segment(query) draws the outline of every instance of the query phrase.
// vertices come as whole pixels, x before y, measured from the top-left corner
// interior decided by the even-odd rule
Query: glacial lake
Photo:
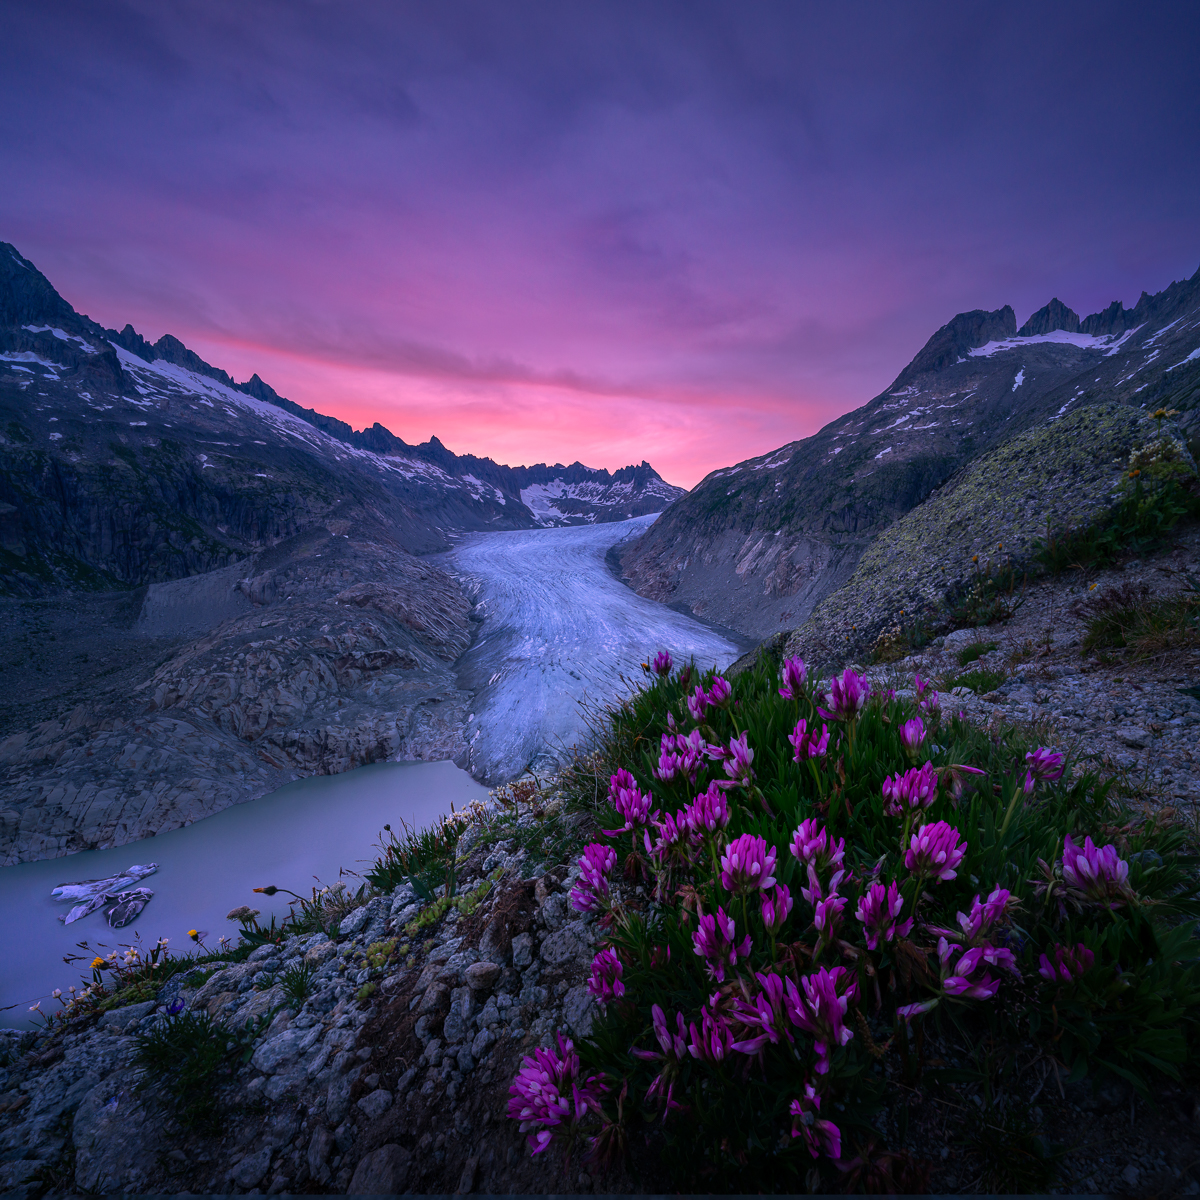
[[[118,847],[0,868],[0,907],[6,923],[0,986],[0,1027],[31,1027],[30,1005],[40,999],[46,1013],[59,1010],[51,990],[80,984],[83,962],[68,966],[61,960],[84,940],[103,953],[133,941],[136,932],[147,947],[164,935],[177,952],[193,949],[188,930],[207,930],[206,947],[216,949],[221,934],[236,939],[240,926],[225,915],[242,903],[261,910],[260,922],[287,915],[289,897],[255,895],[253,887],[275,885],[308,896],[317,876],[323,885],[337,882],[340,870],[365,871],[376,856],[376,844],[383,825],[425,827],[450,810],[487,797],[487,789],[450,762],[375,763],[340,775],[303,778],[259,799],[233,807],[183,828]],[[159,870],[140,882],[156,894],[136,920],[120,931],[108,928],[102,909],[68,926],[58,920],[72,905],[51,900],[50,890],[61,883],[112,876],[132,865],[157,862]],[[362,880],[347,876],[346,885],[356,890]]]

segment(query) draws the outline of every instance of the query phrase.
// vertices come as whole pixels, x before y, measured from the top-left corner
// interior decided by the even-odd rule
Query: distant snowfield
[[[467,732],[470,773],[491,786],[531,770],[548,773],[567,757],[570,747],[584,740],[587,732],[581,701],[599,707],[629,691],[621,677],[638,682],[645,678],[640,665],[661,649],[668,649],[678,663],[693,658],[701,668],[727,666],[742,649],[698,621],[636,594],[613,577],[603,561],[610,547],[640,535],[657,517],[655,513],[619,523],[473,535],[449,554],[450,568],[475,590],[478,613],[484,617],[478,638],[459,664],[460,682],[476,692]]]

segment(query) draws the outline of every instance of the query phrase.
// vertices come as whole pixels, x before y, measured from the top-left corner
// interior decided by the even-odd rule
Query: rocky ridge
[[[1098,402],[1180,409],[1184,438],[1191,439],[1200,426],[1200,271],[1127,309],[1118,303],[1083,320],[1056,299],[1030,318],[1019,330],[1011,307],[960,314],[938,331],[883,394],[807,438],[713,473],[669,509],[620,559],[624,576],[641,594],[686,608],[760,638],[799,626],[823,598],[847,582],[872,539],[975,459],[1030,428]]]

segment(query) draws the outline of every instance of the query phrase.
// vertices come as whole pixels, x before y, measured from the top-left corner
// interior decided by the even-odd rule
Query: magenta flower
[[[781,685],[779,689],[779,695],[786,699],[793,699],[801,696],[807,677],[807,668],[803,660],[799,658],[788,658],[783,661],[781,668]]]
[[[939,706],[939,694],[931,688],[928,681],[923,681],[919,674],[914,674],[914,688],[919,709],[927,713],[931,713],[937,710]]]
[[[957,919],[965,940],[971,942],[988,935],[993,926],[1005,917],[1012,901],[1011,893],[1006,889],[996,887],[984,903],[978,893],[975,897],[969,914],[958,911]]]
[[[1117,848],[1112,844],[1097,848],[1089,837],[1085,837],[1084,847],[1077,846],[1069,835],[1065,838],[1062,859],[1063,877],[1069,888],[1089,900],[1100,902],[1115,908],[1133,895],[1132,890],[1128,884],[1128,864],[1118,856]]]
[[[528,1140],[533,1155],[545,1150],[562,1122],[573,1123],[583,1118],[589,1110],[600,1112],[600,1096],[608,1090],[604,1074],[589,1077],[581,1083],[579,1079],[580,1062],[570,1040],[557,1033],[558,1052],[538,1047],[533,1055],[524,1057],[520,1068],[509,1089],[508,1116],[521,1122],[520,1132],[533,1131]]]
[[[1082,943],[1078,943],[1073,949],[1058,943],[1050,949],[1049,953],[1042,953],[1039,958],[1039,974],[1049,982],[1070,982],[1086,973],[1094,964],[1094,953]],[[1053,954],[1053,961],[1048,955]]]
[[[661,1096],[665,1103],[663,1114],[664,1122],[671,1111],[683,1107],[673,1100],[675,1081],[674,1077],[679,1063],[686,1057],[688,1032],[682,1014],[676,1013],[676,1031],[672,1033],[662,1007],[656,1004],[652,1006],[653,1030],[660,1046],[660,1052],[640,1050],[631,1046],[631,1053],[644,1060],[661,1060],[665,1066],[650,1084],[645,1097],[647,1103]]]
[[[588,990],[601,1006],[624,996],[625,988],[621,978],[623,967],[622,961],[613,949],[603,949],[593,959]]]
[[[671,673],[673,666],[673,661],[668,651],[662,650],[657,653],[653,661],[653,669],[655,673],[661,677],[667,676]]]
[[[914,758],[918,755],[927,735],[924,724],[919,717],[914,717],[901,725],[899,732],[903,746],[907,754]]]
[[[777,884],[773,891],[763,891],[761,900],[764,925],[773,933],[778,933],[785,923],[793,907],[794,903],[789,889],[785,885]]]
[[[972,977],[977,970],[984,965],[984,949],[980,947],[967,949],[951,944],[944,937],[939,939],[938,953],[942,969],[942,984],[944,993],[951,996],[975,999],[991,999],[999,989],[1000,982],[985,972],[982,976]],[[957,954],[957,962],[952,961]]]
[[[904,901],[897,884],[893,883],[886,887],[881,883],[872,883],[861,897],[855,915],[864,928],[867,946],[871,950],[878,950],[880,945],[908,935],[913,925],[911,918],[901,923],[898,919],[903,908]]]
[[[748,732],[743,732],[740,737],[730,740],[724,763],[724,768],[731,781],[723,786],[730,787],[740,785],[747,785],[754,779],[755,774],[751,766],[755,753],[748,745]]]
[[[731,1028],[725,1018],[717,1012],[710,1001],[711,1012],[707,1007],[703,1012],[699,1029],[694,1021],[688,1024],[689,1038],[688,1051],[691,1056],[699,1061],[712,1064],[720,1064],[734,1049],[734,1039]]]
[[[936,798],[938,785],[938,773],[928,761],[923,767],[910,769],[905,772],[886,779],[882,786],[882,794],[885,802],[884,811],[887,815],[900,817],[915,809],[928,808]]]
[[[965,855],[968,843],[959,841],[960,835],[957,829],[942,820],[933,824],[923,826],[912,835],[910,847],[905,856],[905,866],[911,872],[944,882],[956,878],[956,870]]]
[[[788,738],[794,749],[793,761],[800,762],[804,758],[816,758],[826,756],[829,740],[828,726],[823,724],[821,728],[821,736],[817,735],[815,724],[810,731],[806,719],[801,718]]]
[[[841,1158],[841,1137],[839,1127],[830,1121],[819,1118],[821,1100],[811,1083],[805,1082],[803,1098],[792,1100],[788,1110],[793,1119],[792,1138],[803,1136],[812,1157],[817,1158],[821,1152],[834,1159]]]
[[[1029,773],[1036,780],[1051,782],[1060,780],[1064,772],[1064,755],[1052,752],[1044,747],[1039,747],[1026,755]]]
[[[736,925],[734,919],[726,915],[723,909],[719,907],[716,914],[700,914],[699,919],[699,929],[693,936],[694,952],[704,959],[710,976],[719,983],[724,981],[726,967],[733,968],[740,956],[745,957],[749,954],[752,943],[748,933],[740,944],[736,942]]]
[[[722,676],[714,676],[707,694],[708,703],[715,707],[726,707],[731,695],[731,686]]]
[[[654,827],[659,836],[652,845],[648,829],[644,834],[644,844],[647,852],[659,862],[665,865],[669,862],[684,864],[692,862],[694,848],[693,841],[694,835],[686,820],[685,813],[669,814],[656,821]]]
[[[697,728],[686,736],[675,733],[666,733],[661,736],[659,764],[652,774],[667,783],[678,774],[686,776],[689,782],[694,785],[699,771],[709,748]]]
[[[580,859],[580,876],[571,893],[572,906],[578,911],[584,912],[593,911],[605,906],[609,892],[608,873],[615,867],[617,859],[615,849],[600,843],[589,843]]]
[[[835,937],[841,924],[843,910],[848,900],[832,890],[829,895],[814,902],[814,924],[824,942],[831,943]]]
[[[828,1073],[832,1051],[839,1046],[845,1046],[855,1035],[843,1022],[848,1006],[857,996],[857,985],[844,967],[839,966],[829,970],[823,967],[802,979],[803,996],[791,980],[787,980],[786,1012],[792,1023],[812,1036],[817,1056],[815,1070],[818,1075]]]
[[[712,833],[728,825],[730,817],[727,800],[723,791],[713,782],[706,791],[696,796],[693,802],[683,810],[683,814],[691,828],[699,834]]]
[[[731,1048],[745,1054],[758,1054],[766,1044],[779,1044],[784,1038],[791,1044],[794,1040],[785,1012],[785,984],[783,978],[773,973],[756,973],[755,977],[762,989],[751,999],[743,982],[742,987],[747,999],[735,1001],[732,1011],[733,1018],[745,1026],[750,1036],[733,1043]]]
[[[628,771],[621,770],[611,778],[609,800],[618,813],[624,820],[624,826],[614,830],[603,830],[605,836],[614,837],[622,833],[642,828],[651,822],[659,814],[650,812],[653,797],[648,793],[642,793]]]
[[[753,890],[770,888],[775,885],[774,871],[777,859],[776,847],[769,847],[763,838],[747,834],[734,839],[721,857],[720,861],[722,886],[730,892],[743,894]]]
[[[845,839],[839,839],[835,845],[824,827],[814,818],[803,820],[793,833],[789,849],[793,856],[802,864],[812,864],[820,871],[842,866],[845,854]]]
[[[686,702],[689,713],[694,721],[699,722],[703,720],[710,702],[708,696],[698,684],[693,694],[688,696]]]
[[[867,679],[847,667],[840,678],[834,677],[830,682],[832,711],[819,710],[822,717],[845,721],[852,721],[864,707],[870,695],[870,688]]]

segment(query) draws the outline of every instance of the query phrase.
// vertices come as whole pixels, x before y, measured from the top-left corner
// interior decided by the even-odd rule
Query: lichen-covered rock
[[[1132,454],[1159,438],[1158,424],[1136,409],[1112,403],[1094,404],[1032,428],[968,465],[922,503],[879,534],[863,554],[850,581],[818,605],[811,618],[789,635],[782,652],[830,667],[863,657],[883,633],[919,617],[932,627],[946,620],[950,598],[967,591],[979,574],[1004,563],[1020,569],[1031,562],[1035,541],[1053,531],[1087,525],[1113,507]]]

